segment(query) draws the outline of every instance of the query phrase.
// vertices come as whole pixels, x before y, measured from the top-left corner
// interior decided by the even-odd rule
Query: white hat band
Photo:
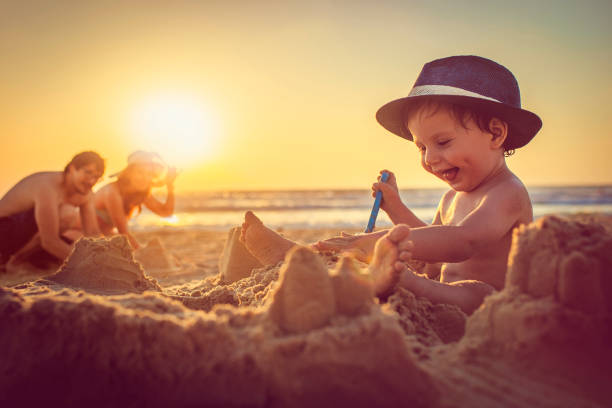
[[[414,96],[431,95],[444,95],[465,96],[488,100],[496,102],[501,103],[499,100],[489,97],[473,92],[460,88],[451,86],[443,85],[422,85],[413,87],[408,96],[410,97]]]

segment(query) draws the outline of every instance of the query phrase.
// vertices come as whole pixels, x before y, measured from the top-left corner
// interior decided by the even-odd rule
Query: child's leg
[[[418,275],[408,270],[401,273],[399,280],[399,285],[411,291],[417,296],[427,298],[433,303],[438,303],[453,304],[459,306],[466,314],[470,314],[480,306],[486,296],[496,291],[492,286],[480,281],[472,280],[459,281],[450,283],[445,283],[429,279],[424,275]]]
[[[242,226],[240,238],[240,241],[244,243],[249,252],[263,265],[272,265],[284,259],[285,255],[296,243],[285,238],[279,234],[265,226],[259,218],[254,215],[251,211],[247,211],[245,215],[245,221]]]
[[[245,215],[245,221],[242,226],[240,239],[252,255],[264,265],[272,265],[284,259],[286,253],[297,243],[287,239],[264,225],[261,220],[250,211],[247,211]],[[385,233],[383,230],[375,233],[359,235],[344,235],[309,245],[310,248],[316,251],[324,251],[341,252],[351,254],[361,261],[368,262],[377,239]]]
[[[386,272],[381,272],[379,268],[371,269],[378,264],[374,261],[370,268],[376,283],[377,275],[387,277],[379,282],[386,283],[384,291],[377,290],[376,294],[380,296],[391,290],[393,285],[397,282],[401,286],[411,291],[417,296],[427,298],[433,303],[442,303],[458,305],[465,313],[470,314],[480,306],[484,298],[496,290],[490,285],[481,281],[469,280],[448,283],[444,283],[429,279],[424,275],[417,274],[408,269],[402,262],[412,260],[412,243],[409,239],[411,229],[407,226],[397,226],[377,243],[374,256],[375,260],[383,256],[389,258],[383,263],[394,266],[394,271]]]

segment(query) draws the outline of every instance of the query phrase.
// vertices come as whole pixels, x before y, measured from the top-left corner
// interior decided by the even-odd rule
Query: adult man
[[[84,234],[89,236],[100,235],[94,209],[92,188],[104,173],[105,165],[104,161],[96,152],[86,151],[75,155],[62,172],[38,172],[25,177],[9,190],[0,200],[0,265],[39,245],[50,254],[62,260],[70,254],[72,246],[61,238],[61,234],[70,227],[65,220],[71,219],[65,213],[71,209],[79,209]]]

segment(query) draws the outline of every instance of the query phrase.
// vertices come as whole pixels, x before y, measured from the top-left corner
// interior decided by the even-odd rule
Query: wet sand
[[[0,403],[4,406],[47,404],[107,406],[243,406],[266,407],[305,406],[542,407],[611,406],[612,320],[612,219],[597,214],[570,217],[545,217],[515,233],[505,289],[488,297],[480,308],[469,317],[452,305],[435,305],[400,288],[383,304],[374,298],[361,262],[328,254],[317,254],[304,247],[296,247],[277,265],[263,267],[244,253],[234,233],[165,229],[137,235],[139,240],[151,244],[134,254],[123,237],[106,240],[81,240],[68,260],[56,270],[30,270],[14,275],[0,275]],[[333,235],[339,231],[282,231],[288,238],[306,243]]]

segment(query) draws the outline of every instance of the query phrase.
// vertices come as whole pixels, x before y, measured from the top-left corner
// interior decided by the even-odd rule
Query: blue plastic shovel
[[[375,226],[376,219],[379,211],[380,205],[382,198],[382,193],[379,189],[376,194],[375,199],[369,220],[367,226],[365,230],[366,233],[372,232]],[[389,175],[386,171],[381,174],[381,182],[387,182]]]

